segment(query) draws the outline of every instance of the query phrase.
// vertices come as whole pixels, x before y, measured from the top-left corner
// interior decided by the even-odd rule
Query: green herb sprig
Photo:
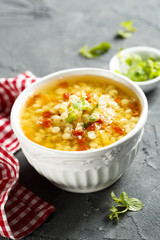
[[[116,201],[117,206],[112,206],[110,210],[112,213],[111,212],[108,216],[110,220],[114,220],[112,219],[117,218],[119,221],[119,214],[122,214],[128,211],[128,210],[133,211],[140,211],[143,207],[143,203],[139,200],[136,198],[129,198],[126,192],[122,192],[119,199],[116,197],[113,191],[111,193],[112,200],[113,199],[115,203]]]
[[[111,44],[107,42],[103,42],[99,44],[98,45],[91,48],[90,48],[87,46],[86,45],[80,48],[79,53],[83,56],[90,59],[99,57],[101,55],[108,51],[111,48]]]
[[[137,30],[136,27],[133,26],[133,21],[131,20],[127,20],[129,21],[124,21],[120,23],[120,26],[123,28],[121,29],[117,32],[117,36],[123,38],[127,38],[131,37],[132,33],[136,31]]]

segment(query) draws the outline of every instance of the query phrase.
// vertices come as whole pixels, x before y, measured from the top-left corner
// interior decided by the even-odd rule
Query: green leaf
[[[117,37],[118,36],[122,38],[127,38],[131,37],[132,33],[136,31],[136,27],[133,27],[133,21],[131,20],[127,20],[129,21],[124,21],[120,23],[120,26],[124,29],[120,29],[117,33]]]
[[[133,20],[127,20],[129,21],[124,21],[120,23],[121,26],[125,28],[125,30],[132,32],[135,32],[136,31],[136,27],[133,27]]]
[[[112,190],[111,195],[111,196],[114,201],[118,199],[117,198]]]
[[[111,209],[109,209],[110,211],[115,213],[115,212],[119,210],[115,207],[113,205]]]
[[[84,46],[80,48],[79,53],[83,56],[89,59],[95,58],[98,56],[93,56],[95,55],[91,54],[89,49],[88,46],[84,45]]]
[[[95,116],[91,115],[90,114],[89,121],[89,122],[93,122],[97,121],[97,118]]]
[[[129,204],[128,203],[129,199],[127,193],[123,192],[122,191],[120,198],[121,196],[121,202],[123,206],[128,206]]]
[[[111,47],[111,44],[107,42],[104,42],[100,43],[100,44],[96,46],[91,48],[90,51],[91,54],[95,54],[95,55],[99,56],[104,53],[108,51]]]
[[[73,122],[76,118],[75,114],[72,112],[71,111],[66,119],[66,122],[69,123]]]
[[[121,199],[120,198],[118,199],[115,195],[113,191],[112,190],[111,195],[112,199],[119,205],[120,205]]]
[[[100,44],[89,49],[89,47],[85,45],[85,46],[82,47],[79,51],[80,54],[85,57],[90,59],[98,57],[106,52],[111,48],[111,44],[107,42],[104,42],[100,43]]]
[[[143,207],[143,203],[139,200],[136,198],[129,198],[128,200],[129,210],[132,211],[140,211]]]
[[[132,34],[131,32],[123,30],[119,30],[117,33],[117,37],[118,36],[122,38],[130,38]]]

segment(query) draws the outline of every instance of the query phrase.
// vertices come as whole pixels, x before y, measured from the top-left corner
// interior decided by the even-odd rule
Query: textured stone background
[[[26,70],[30,70],[36,75],[40,77],[59,70],[75,67],[97,67],[108,68],[108,64],[111,57],[122,47],[127,47],[139,45],[150,46],[160,48],[160,0],[97,0],[83,0],[79,1],[71,0],[0,0],[0,77],[11,77]],[[20,150],[16,155],[21,164],[20,177],[20,182],[34,192],[48,201],[56,207],[56,212],[42,225],[30,235],[23,239],[28,240],[100,240],[104,239],[109,240],[131,239],[140,240],[156,240],[160,239],[160,165],[159,157],[160,153],[160,114],[159,110],[160,98],[160,86],[147,95],[149,103],[149,115],[139,153],[135,160],[128,170],[124,173],[120,180],[109,188],[99,192],[90,194],[74,194],[59,190],[38,174],[29,164]],[[138,197],[144,204],[144,209],[139,212],[130,212],[121,217],[119,222],[110,222],[107,217],[110,207],[113,203],[110,198],[110,194],[113,189],[118,196],[122,191],[126,191],[130,197]],[[92,46],[103,41],[108,41],[112,43],[112,49],[106,54],[94,60],[87,60],[78,55],[78,49],[85,44]],[[120,40],[115,38],[115,34],[119,28],[120,22],[129,19],[133,19],[138,31],[129,39]]]

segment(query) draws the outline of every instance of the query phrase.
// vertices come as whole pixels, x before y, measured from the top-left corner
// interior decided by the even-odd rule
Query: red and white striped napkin
[[[18,95],[29,85],[37,80],[35,76],[30,72],[28,71],[19,75],[15,78],[0,78],[0,235],[12,239],[19,239],[29,234],[35,230],[39,226],[43,223],[48,216],[54,211],[54,207],[49,204],[37,196],[29,190],[18,183],[19,171],[19,163],[12,153],[14,153],[20,149],[19,143],[11,128],[10,121],[10,112],[13,104]]]
[[[13,153],[20,149],[19,143],[11,128],[10,121],[10,112],[13,104],[15,100],[22,91],[29,85],[37,80],[35,76],[34,76],[31,72],[27,71],[23,73],[14,78],[0,78],[0,143]]]

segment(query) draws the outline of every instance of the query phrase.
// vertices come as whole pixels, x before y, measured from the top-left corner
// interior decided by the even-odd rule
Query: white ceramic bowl
[[[133,47],[122,50],[120,53],[121,56],[128,56],[131,54],[138,54],[144,59],[148,58],[149,57],[155,57],[160,59],[160,50],[154,48],[142,46],[136,46],[138,47]],[[142,82],[136,82],[141,89],[145,92],[151,91],[152,90],[159,84],[160,80],[160,76],[157,76],[159,77],[153,79]],[[128,67],[128,65],[126,64],[121,65],[118,57],[116,53],[111,59],[109,64],[109,68],[112,72],[113,71],[117,70],[121,72],[125,72],[125,71]]]
[[[114,183],[123,174],[127,167],[131,164],[137,153],[140,141],[143,133],[143,129],[147,118],[148,106],[146,98],[143,92],[136,84],[125,77],[107,70],[92,68],[82,68],[78,69],[73,69],[57,72],[45,77],[34,83],[23,91],[14,103],[11,114],[11,121],[12,127],[19,140],[22,149],[29,162],[40,174],[44,176],[57,186],[62,189],[73,192],[80,192],[82,193],[98,191],[107,187]],[[142,107],[142,112],[139,121],[134,129],[130,133],[120,140],[108,146],[95,150],[77,151],[63,151],[50,149],[37,144],[29,140],[24,134],[20,125],[20,113],[22,108],[28,97],[33,94],[36,89],[45,84],[58,78],[73,75],[88,75],[86,74],[104,76],[113,80],[113,82],[117,82],[123,84],[132,90],[138,98]]]

